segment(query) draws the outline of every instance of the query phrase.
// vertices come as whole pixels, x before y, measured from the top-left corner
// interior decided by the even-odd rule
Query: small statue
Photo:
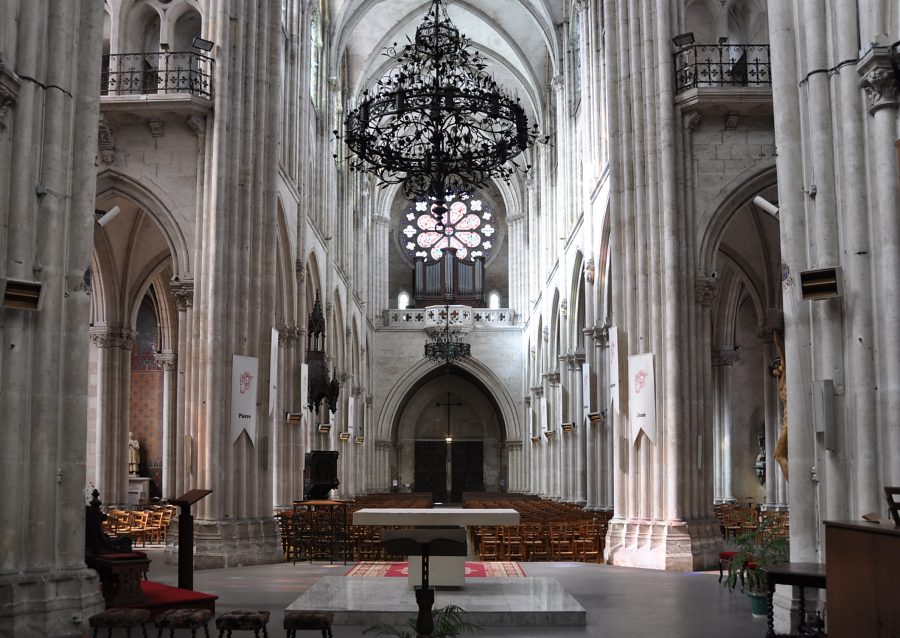
[[[779,357],[770,369],[770,375],[779,379],[779,395],[783,409],[781,425],[773,454],[774,458],[779,465],[786,480],[789,480],[788,465],[788,428],[786,374],[785,355],[785,349],[783,337],[777,330],[774,335],[776,347],[779,353]]]
[[[140,451],[140,443],[133,436],[130,432],[129,443],[128,466],[129,476],[139,476]]]

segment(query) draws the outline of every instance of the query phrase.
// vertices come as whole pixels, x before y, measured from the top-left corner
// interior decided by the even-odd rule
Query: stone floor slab
[[[454,604],[466,611],[466,618],[471,622],[485,626],[584,626],[586,622],[586,611],[554,578],[542,577],[523,578],[491,578],[466,580],[466,587],[456,590],[437,590],[434,608]],[[402,625],[418,613],[413,591],[404,580],[333,577],[327,576],[311,587],[287,607],[286,611],[301,610],[318,610],[335,612],[334,625],[370,625],[382,623]]]

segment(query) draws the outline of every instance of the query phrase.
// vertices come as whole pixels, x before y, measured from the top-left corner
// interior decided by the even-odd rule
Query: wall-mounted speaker
[[[841,271],[840,267],[832,267],[800,272],[800,277],[801,291],[803,299],[812,300],[816,300],[827,299],[841,296],[842,292]]]
[[[40,310],[42,284],[40,282],[17,280],[8,279],[10,280],[0,280],[0,287],[2,287],[2,305],[6,308],[25,310]]]

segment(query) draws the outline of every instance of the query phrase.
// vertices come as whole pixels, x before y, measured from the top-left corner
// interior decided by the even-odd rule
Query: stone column
[[[194,342],[191,327],[193,319],[193,280],[178,279],[170,282],[170,292],[175,299],[178,315],[177,352],[180,356],[177,357],[176,395],[179,399],[176,405],[174,436],[175,440],[175,451],[170,495],[164,491],[164,495],[177,497],[185,493],[191,483],[190,475],[194,472],[195,449],[192,429],[189,425],[189,407],[191,403],[191,396],[195,385],[189,382],[195,369],[193,356]]]
[[[573,473],[575,481],[572,497],[577,504],[583,506],[587,505],[587,451],[588,433],[584,424],[585,418],[583,406],[583,379],[585,358],[583,354],[578,353],[570,357],[569,363],[572,381],[572,404],[573,408],[569,419],[574,423],[576,428],[574,446],[574,464],[570,465],[569,472]]]
[[[179,446],[177,440],[177,421],[176,417],[177,409],[177,372],[176,368],[177,358],[174,352],[162,352],[155,356],[156,363],[163,371],[162,413],[163,429],[162,474],[162,493],[165,498],[170,498],[180,496],[174,492],[174,487],[176,471],[175,460]]]
[[[231,0],[208,4],[209,12],[203,23],[213,25],[212,40],[216,42],[215,59],[216,106],[206,133],[205,180],[196,227],[196,288],[191,329],[197,342],[192,355],[196,369],[191,375],[189,422],[197,452],[196,468],[187,487],[212,489],[212,493],[195,506],[195,567],[214,568],[278,561],[282,558],[272,513],[273,495],[272,469],[260,455],[260,445],[271,438],[271,421],[267,418],[271,329],[275,322],[277,263],[273,247],[277,242],[277,186],[281,83],[272,81],[272,69],[281,67],[280,7],[272,3],[242,3]],[[235,354],[258,358],[256,436],[252,439],[244,434],[231,436],[231,374]],[[242,86],[253,86],[253,90],[236,90]]]
[[[874,142],[869,148],[871,178],[877,185],[870,209],[872,234],[879,239],[872,245],[875,264],[875,296],[878,308],[878,333],[877,406],[880,419],[878,438],[886,443],[883,449],[895,452],[882,454],[882,483],[888,485],[900,485],[900,438],[900,428],[897,424],[897,416],[900,412],[900,342],[897,338],[897,327],[900,322],[900,293],[897,289],[897,274],[900,270],[900,196],[897,171],[898,159],[895,150],[889,142],[897,139],[898,99],[897,80],[889,64],[887,47],[873,47],[859,63],[858,69],[872,120],[869,124],[870,137]]]
[[[716,436],[713,446],[716,454],[715,475],[716,493],[714,497],[715,502],[732,502],[736,500],[733,493],[732,470],[733,414],[732,377],[734,363],[738,360],[738,354],[735,348],[723,346],[712,352],[712,360],[715,408],[714,415],[714,429]]]
[[[90,304],[90,285],[85,279],[91,260],[95,202],[97,137],[103,10],[102,3],[76,0],[62,3],[4,2],[0,68],[0,211],[3,237],[0,252],[0,279],[40,283],[40,307],[30,310],[0,306],[0,440],[0,464],[5,494],[0,507],[0,636],[81,636],[85,619],[104,608],[95,572],[84,567],[84,522]]]
[[[561,432],[559,427],[561,411],[560,407],[561,400],[560,377],[558,372],[544,374],[545,380],[548,409],[548,431],[552,433],[550,437],[544,435],[547,443],[547,457],[549,473],[548,487],[549,497],[559,501],[561,497],[561,488],[560,471],[562,459],[561,450],[562,452]]]
[[[535,467],[534,466],[535,479],[533,483],[533,493],[543,497],[549,497],[549,483],[550,477],[549,466],[549,449],[548,442],[545,438],[542,425],[543,421],[542,413],[546,414],[546,405],[544,399],[544,386],[535,386],[531,388],[532,394],[532,408],[535,413],[535,426],[532,432],[538,438],[532,445],[531,449]]]
[[[128,499],[128,450],[130,426],[130,391],[131,359],[135,336],[128,327],[91,327],[90,337],[93,344],[99,349],[97,379],[97,458],[96,462],[98,483],[97,488],[108,505],[116,504],[125,505]]]

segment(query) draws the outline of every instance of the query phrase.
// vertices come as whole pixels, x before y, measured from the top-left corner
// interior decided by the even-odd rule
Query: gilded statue
[[[774,337],[775,343],[779,356],[770,367],[770,374],[779,380],[779,395],[782,406],[782,417],[780,429],[773,455],[780,466],[786,481],[789,477],[788,468],[788,423],[785,354],[783,333],[775,330]]]

